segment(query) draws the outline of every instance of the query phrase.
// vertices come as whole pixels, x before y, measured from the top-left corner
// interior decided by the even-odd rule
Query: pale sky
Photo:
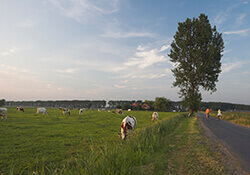
[[[212,26],[216,26],[218,32],[222,33],[225,45],[222,61],[222,73],[220,74],[216,92],[212,94],[202,91],[203,101],[227,102],[245,104],[250,104],[250,0],[212,0],[206,1],[190,0],[70,0],[0,0],[0,99],[11,100],[127,100],[153,100],[157,97],[165,97],[174,101],[179,101],[178,88],[173,88],[174,77],[171,71],[173,66],[169,60],[170,45],[177,30],[178,22],[183,22],[188,18],[198,17],[202,12],[207,15]]]

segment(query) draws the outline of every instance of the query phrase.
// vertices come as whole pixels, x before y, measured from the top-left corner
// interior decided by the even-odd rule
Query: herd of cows
[[[122,140],[125,140],[129,132],[133,131],[137,126],[137,122],[135,117],[131,116],[126,116],[122,121],[121,128],[121,132]],[[1,122],[5,116],[5,120],[7,120],[7,108],[0,108],[0,110]],[[47,112],[46,108],[37,108],[37,116],[40,112],[41,113],[44,115],[46,114],[49,115],[48,110]],[[62,113],[63,115],[68,114],[70,117],[70,110],[67,108],[61,108],[60,106],[59,110],[62,110]],[[158,120],[159,115],[158,114],[157,112],[153,112],[151,120],[152,121]],[[21,107],[16,107],[17,111],[21,111],[24,112],[24,109]],[[84,112],[84,108],[80,109],[79,110],[79,115],[80,115]],[[123,114],[122,110],[118,110],[118,114]],[[127,111],[131,111],[130,109]],[[99,108],[98,111],[100,112]],[[107,111],[110,112],[110,111],[111,110]],[[115,112],[113,111],[112,111],[113,113]]]

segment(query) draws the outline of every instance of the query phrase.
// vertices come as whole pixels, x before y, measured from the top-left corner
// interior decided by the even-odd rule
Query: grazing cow
[[[63,116],[65,113],[68,114],[70,117],[70,113],[69,109],[66,108],[62,109]]]
[[[0,108],[0,112],[1,120],[2,121],[5,116],[5,120],[7,120],[7,108]]]
[[[123,112],[121,108],[118,112],[118,114],[123,114]]]
[[[37,108],[37,116],[39,113],[43,113],[43,116],[45,114],[49,115],[49,114],[45,108]]]
[[[122,140],[125,140],[127,136],[128,132],[130,132],[134,130],[137,126],[137,122],[135,117],[131,116],[128,116],[124,118],[121,125],[121,130]]]
[[[20,111],[24,112],[24,109],[21,107],[17,107],[17,110]]]
[[[79,115],[83,113],[84,109],[84,108],[80,109],[79,110]]]
[[[153,112],[151,121],[159,120],[158,119],[159,116],[157,112]]]

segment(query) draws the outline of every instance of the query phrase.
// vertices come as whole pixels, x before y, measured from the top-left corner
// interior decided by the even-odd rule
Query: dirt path
[[[222,120],[220,121],[213,117],[211,117],[208,119],[205,118],[205,114],[201,113],[197,113],[197,117],[204,127],[205,130],[209,133],[208,136],[219,141],[220,144],[227,149],[232,156],[238,160],[241,165],[242,169],[247,172],[250,173],[250,128],[238,125],[225,121]]]

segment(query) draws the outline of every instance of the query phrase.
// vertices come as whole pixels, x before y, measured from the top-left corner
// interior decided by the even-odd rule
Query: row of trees
[[[128,110],[126,109],[141,110],[142,110],[141,106],[143,105],[141,104],[147,103],[150,107],[149,111],[150,110],[163,111],[171,111],[175,110],[180,111],[184,111],[185,109],[181,104],[180,102],[174,102],[165,98],[166,97],[156,97],[155,101],[151,101],[147,100],[146,101],[138,100],[130,100],[132,101],[126,100],[111,100],[107,102],[107,101],[103,100],[97,101],[99,100],[90,101],[92,100],[72,100],[50,101],[39,101],[41,100],[35,101],[7,101],[5,102],[5,106],[11,106],[34,107],[52,107],[83,108],[105,108],[116,109],[116,108]],[[132,106],[135,102],[137,106]]]
[[[0,100],[0,106],[10,106],[14,107],[18,106],[27,107],[55,107],[80,108],[104,108],[115,109],[117,108],[127,110],[127,109],[138,110],[144,110],[140,107],[145,103],[146,103],[151,107],[150,110],[161,111],[186,111],[189,109],[183,105],[183,102],[175,102],[168,99],[164,97],[157,97],[156,96],[155,101],[145,100],[146,101],[138,100],[130,100],[132,101],[126,100],[111,100],[107,102],[104,100],[99,100],[101,101],[95,100],[94,101],[88,100],[76,100],[68,101],[70,100],[58,101],[5,101],[4,99]],[[221,109],[223,111],[231,110],[244,111],[250,111],[250,105],[234,104],[230,103],[216,102],[201,102],[200,105],[199,110],[203,111],[208,108],[215,110]],[[135,102],[138,106],[132,106]]]
[[[108,106],[111,108],[120,108],[127,109],[131,109],[131,105],[134,103],[136,103],[140,105],[144,102],[141,100],[136,100],[138,101],[134,100],[130,100],[132,101],[126,100],[111,100],[109,101],[108,102]]]
[[[232,111],[230,110],[236,111],[234,110],[239,111],[250,111],[250,105],[236,104],[220,102],[201,102],[200,109],[201,111],[205,111],[208,108],[214,110],[222,109],[220,110],[225,111]]]
[[[104,100],[92,100],[94,101],[86,100],[68,100],[50,101],[42,101],[38,100],[40,101],[8,101],[4,104],[7,106],[17,106],[38,107],[42,107],[40,106],[47,107],[55,107],[80,108],[105,108],[106,106],[106,101]]]

